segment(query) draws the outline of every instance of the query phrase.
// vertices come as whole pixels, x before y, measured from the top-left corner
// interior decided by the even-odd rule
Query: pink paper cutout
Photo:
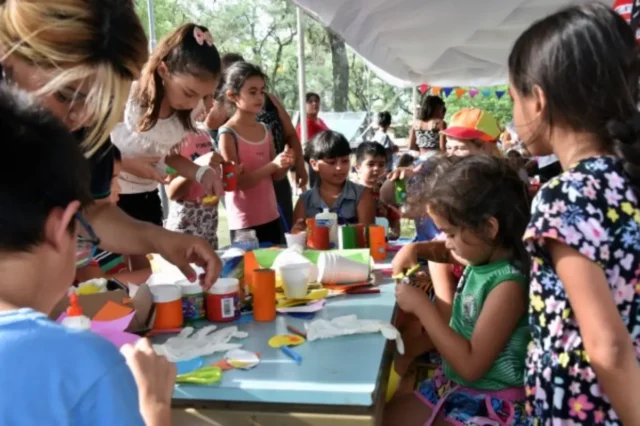
[[[106,332],[96,333],[98,334],[112,343],[119,349],[126,344],[135,344],[141,337],[137,335],[131,333],[119,331],[113,332]]]
[[[91,331],[110,341],[118,348],[128,343],[134,343],[141,338],[134,334],[125,331],[131,322],[135,314],[135,310],[129,314],[121,318],[111,321],[91,321]],[[66,312],[64,312],[57,318],[56,322],[60,324],[67,316]]]

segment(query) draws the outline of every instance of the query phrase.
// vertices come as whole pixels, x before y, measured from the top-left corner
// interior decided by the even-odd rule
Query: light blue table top
[[[286,328],[289,324],[303,331],[305,320],[279,315],[273,323],[261,323],[255,322],[238,325],[239,330],[249,332],[248,338],[241,340],[244,349],[261,353],[261,364],[248,371],[238,370],[224,371],[221,383],[215,386],[177,385],[173,398],[176,405],[187,405],[191,402],[202,404],[208,401],[220,403],[252,403],[265,404],[355,406],[364,408],[373,406],[387,341],[380,333],[337,337],[331,339],[308,342],[294,349],[303,357],[302,365],[298,366],[278,349],[270,348],[266,342],[275,334],[291,334]],[[354,314],[361,319],[372,319],[391,322],[395,305],[394,289],[389,280],[383,280],[380,294],[343,296],[329,299],[323,310],[317,313],[314,319],[325,319]],[[207,358],[207,362],[213,363],[221,359],[224,354],[217,354]],[[382,276],[378,271],[377,278]]]

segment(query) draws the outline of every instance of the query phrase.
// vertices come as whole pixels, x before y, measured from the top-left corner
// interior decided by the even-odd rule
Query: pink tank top
[[[198,158],[214,151],[213,146],[213,142],[208,134],[204,132],[191,133],[184,138],[180,146],[180,155],[194,162]],[[198,182],[190,182],[189,191],[182,201],[199,202],[206,195],[203,187]],[[217,172],[216,179],[215,195],[219,197],[223,194],[221,175],[220,170],[214,170]]]
[[[265,224],[275,220],[279,217],[275,191],[271,177],[266,177],[250,188],[238,189],[233,192],[225,192],[225,206],[228,216],[229,230],[235,230],[248,228]],[[246,140],[229,128],[221,128],[219,134],[227,132],[236,136],[239,161],[244,167],[245,172],[257,170],[272,161],[275,151],[271,133],[265,126],[265,136],[262,141],[255,142]]]

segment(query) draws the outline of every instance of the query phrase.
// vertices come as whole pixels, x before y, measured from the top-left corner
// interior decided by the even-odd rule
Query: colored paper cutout
[[[444,97],[447,98],[450,96],[454,89],[453,87],[446,87],[442,89],[444,93]]]
[[[487,98],[487,97],[491,96],[492,92],[491,90],[482,90],[481,92],[483,96],[483,97]]]
[[[496,91],[495,93],[497,98],[500,99],[506,94],[506,91],[502,90],[500,91]]]
[[[112,301],[108,301],[96,314],[91,320],[98,321],[110,321],[118,319],[123,317],[133,312],[133,308],[119,304]]]
[[[428,90],[430,86],[427,84],[423,84],[419,86],[419,90],[422,95],[424,95]]]
[[[439,87],[432,87],[431,89],[434,96],[439,96],[441,92],[442,89]]]
[[[468,92],[468,93],[471,98],[475,98],[475,96],[477,96],[479,92],[477,89],[470,89]]]
[[[273,348],[279,348],[283,346],[298,346],[304,343],[305,339],[299,336],[293,335],[276,335],[271,338],[268,342],[269,346]]]

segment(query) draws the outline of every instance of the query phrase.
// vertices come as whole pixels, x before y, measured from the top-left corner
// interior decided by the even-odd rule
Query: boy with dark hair
[[[358,175],[359,183],[371,190],[374,200],[375,216],[389,219],[390,237],[397,238],[400,236],[400,220],[401,216],[398,209],[393,205],[387,204],[381,197],[381,190],[385,179],[387,162],[387,151],[379,142],[362,142],[358,147],[356,151],[356,163],[355,168]]]
[[[62,299],[73,281],[76,267],[87,263],[98,240],[81,214],[81,209],[91,203],[89,165],[71,134],[55,119],[26,95],[0,87],[0,144],[3,154],[0,158],[0,362],[3,368],[0,380],[0,425],[51,425],[168,425],[175,367],[156,355],[145,338],[135,347],[123,347],[123,357],[110,342],[91,332],[68,330],[46,318],[57,302]],[[16,161],[28,162],[30,168],[16,180]],[[34,391],[40,404],[34,409]],[[85,238],[77,239],[78,232]]]
[[[387,165],[386,166],[387,171],[391,171],[393,168],[393,156],[398,150],[397,146],[392,141],[387,132],[391,125],[391,114],[387,111],[383,111],[378,114],[378,130],[374,136],[373,141],[377,142],[385,148],[386,152]]]

